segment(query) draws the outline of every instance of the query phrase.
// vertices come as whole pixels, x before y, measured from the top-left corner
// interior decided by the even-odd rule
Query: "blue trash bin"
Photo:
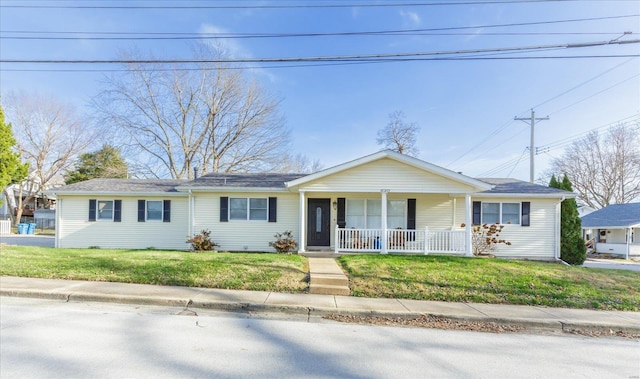
[[[28,224],[24,223],[19,223],[17,227],[18,233],[19,234],[27,234],[28,232]]]
[[[31,235],[35,234],[36,229],[37,225],[36,223],[29,223],[28,226],[28,230],[27,234],[31,234]]]

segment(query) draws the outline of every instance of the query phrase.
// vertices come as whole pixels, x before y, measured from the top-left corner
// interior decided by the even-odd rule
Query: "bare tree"
[[[600,208],[612,204],[629,203],[640,196],[640,139],[639,124],[633,126],[620,125],[611,129],[603,136],[595,132],[590,133],[583,139],[576,141],[567,149],[562,157],[552,162],[552,170],[559,174],[566,173],[573,184],[573,189],[578,195],[578,199],[591,207]]]
[[[397,152],[415,157],[420,153],[416,146],[416,142],[417,134],[420,129],[416,123],[405,123],[405,114],[401,111],[395,111],[389,115],[389,123],[382,129],[378,130],[376,144],[383,145],[386,149],[390,149]]]
[[[126,74],[112,77],[107,80],[108,89],[102,92],[94,101],[94,105],[102,119],[118,133],[120,141],[130,141],[129,148],[123,147],[123,153],[138,162],[138,169],[143,168],[147,171],[143,176],[170,177],[176,179],[193,179],[193,170],[197,165],[200,172],[231,172],[270,171],[277,157],[285,153],[289,145],[289,133],[278,110],[279,102],[265,92],[247,72],[236,67],[229,67],[219,63],[200,63],[195,69],[160,63],[131,63],[126,66]],[[194,53],[196,59],[211,61],[221,56],[217,50],[205,46]],[[133,52],[128,58],[133,61],[141,55]],[[149,61],[154,61],[154,57],[145,57]]]
[[[313,173],[321,170],[322,166],[319,160],[311,161],[308,157],[301,153],[295,154],[287,153],[279,158],[277,164],[274,168],[273,172],[290,173]]]
[[[91,128],[85,124],[72,105],[55,100],[54,96],[48,96],[22,92],[9,94],[5,97],[6,103],[7,115],[11,120],[15,128],[16,147],[22,158],[29,163],[29,173],[26,181],[5,189],[5,195],[10,202],[15,203],[15,196],[18,200],[16,205],[17,211],[15,223],[18,223],[24,211],[36,197],[43,196],[42,191],[58,184],[64,184],[63,175],[68,169],[72,168],[79,154],[85,150],[94,139],[94,134]]]

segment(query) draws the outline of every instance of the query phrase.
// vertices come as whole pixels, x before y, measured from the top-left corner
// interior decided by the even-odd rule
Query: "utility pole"
[[[549,116],[542,118],[535,118],[535,111],[531,108],[531,116],[528,118],[522,118],[514,117],[514,120],[519,120],[529,124],[531,129],[530,146],[530,183],[534,183],[534,164],[535,146],[534,142],[535,130],[535,121],[549,120]]]

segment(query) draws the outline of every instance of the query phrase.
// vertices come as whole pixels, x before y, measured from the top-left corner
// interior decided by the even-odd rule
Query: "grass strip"
[[[442,256],[352,255],[339,257],[339,262],[349,277],[353,296],[482,303],[534,305],[573,308],[636,311],[640,310],[640,273],[632,271],[573,267],[552,263],[495,259],[469,258]]]
[[[305,258],[297,255],[270,254],[228,253],[140,250],[82,249],[60,249],[18,246],[9,246],[0,248],[0,274],[10,276],[117,282],[246,290],[258,290],[284,292],[304,292],[307,287],[306,279],[307,267]]]

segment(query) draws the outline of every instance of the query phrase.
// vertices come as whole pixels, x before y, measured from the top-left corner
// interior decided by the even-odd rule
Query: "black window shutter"
[[[268,200],[268,213],[269,211],[268,218],[268,222],[277,222],[277,197],[269,197]]]
[[[220,222],[228,222],[228,210],[229,198],[227,197],[220,197]]]
[[[163,203],[163,222],[170,222],[171,220],[171,200],[164,200]]]
[[[408,199],[407,206],[407,229],[414,230],[416,229],[416,199]]]
[[[416,199],[407,199],[407,230],[416,230]],[[406,239],[409,241],[415,241],[416,236],[416,232],[410,232]]]
[[[114,200],[114,222],[121,222],[121,214],[122,204],[122,200]]]
[[[145,210],[146,204],[145,200],[138,200],[138,222],[145,222]]]
[[[530,202],[522,202],[521,210],[521,214],[522,218],[521,221],[521,226],[530,226]]]
[[[473,210],[472,225],[480,225],[481,223],[481,202],[477,201],[473,201]]]
[[[346,199],[344,198],[338,198],[337,201],[337,223],[339,228],[345,228],[346,226]]]
[[[97,203],[96,199],[90,199],[89,202],[89,212],[88,221],[96,221],[97,207]]]

